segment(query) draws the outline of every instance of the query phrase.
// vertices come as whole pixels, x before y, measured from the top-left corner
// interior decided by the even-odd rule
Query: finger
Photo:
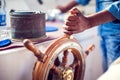
[[[72,16],[68,16],[67,20],[72,21],[74,21],[78,19],[78,16],[70,15]]]
[[[71,34],[77,34],[77,33],[80,33],[80,31],[75,30],[75,31],[68,31],[68,30],[64,30],[64,33],[71,35]],[[82,31],[81,32],[82,32]]]
[[[64,28],[63,26],[64,30],[69,31],[71,30],[69,26],[65,26]]]
[[[76,15],[76,12],[80,11],[76,8],[72,8],[70,11],[70,13],[74,15],[75,13]]]
[[[77,30],[77,27],[73,26],[65,26],[64,29],[68,31],[73,31]]]
[[[73,34],[72,31],[64,30],[63,32],[66,34],[71,35]]]
[[[76,8],[72,8],[74,9],[70,10],[70,13],[73,15],[75,15],[78,16],[83,14]]]
[[[76,21],[66,21],[65,25],[70,26],[77,26],[75,25],[79,23]]]
[[[73,30],[71,30],[69,26],[63,25],[63,27],[64,31],[62,32],[65,32],[69,34],[71,34]]]

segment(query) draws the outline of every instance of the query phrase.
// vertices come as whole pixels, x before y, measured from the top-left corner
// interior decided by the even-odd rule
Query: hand
[[[72,35],[70,34],[73,34],[78,33],[83,31],[91,27],[91,25],[88,19],[86,18],[88,17],[83,16],[80,11],[76,8],[73,8],[70,12],[70,14],[67,18],[65,22],[65,25],[63,26],[65,31],[64,32],[64,33]]]

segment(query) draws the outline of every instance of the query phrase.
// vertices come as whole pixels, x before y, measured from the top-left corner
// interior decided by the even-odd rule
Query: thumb
[[[70,14],[73,15],[79,16],[83,14],[76,8],[74,8],[70,10]]]

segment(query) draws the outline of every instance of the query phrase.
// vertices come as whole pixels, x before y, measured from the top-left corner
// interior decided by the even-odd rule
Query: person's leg
[[[104,38],[105,37],[101,37],[100,43],[102,54],[101,52],[102,57],[102,61],[103,71],[104,73],[108,68],[107,64],[108,64],[107,60],[107,56],[106,52],[107,54],[106,49],[106,42]]]
[[[115,60],[120,56],[120,35],[111,35],[113,36],[108,36],[106,39],[107,43],[106,44],[107,52],[108,66]]]

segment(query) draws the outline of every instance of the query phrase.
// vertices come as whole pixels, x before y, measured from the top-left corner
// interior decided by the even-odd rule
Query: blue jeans
[[[103,71],[105,72],[108,68],[111,63],[119,57],[120,57],[120,34],[116,34],[118,35],[103,36],[101,36],[101,45],[102,51],[103,65]]]

